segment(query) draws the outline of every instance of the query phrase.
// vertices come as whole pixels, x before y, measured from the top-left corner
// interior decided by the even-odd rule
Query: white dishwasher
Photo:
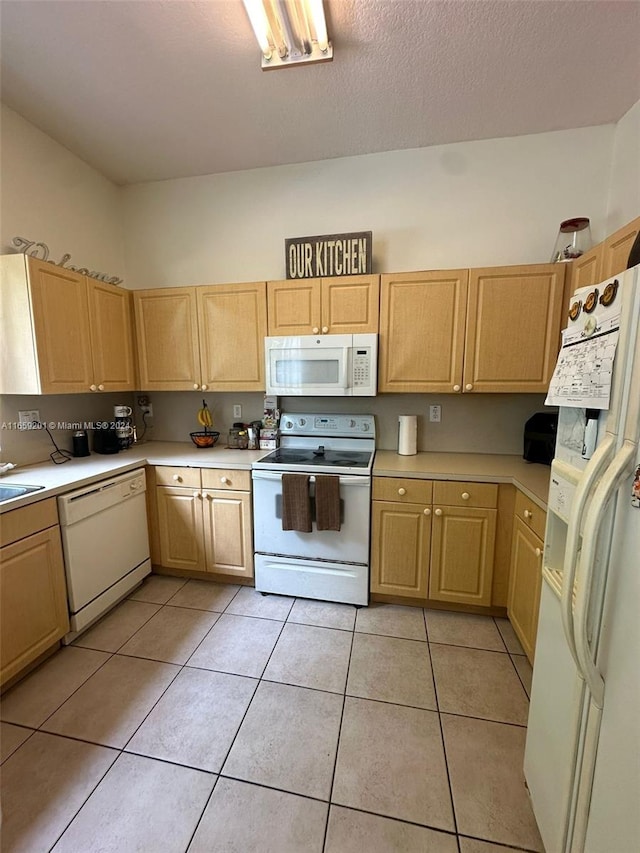
[[[58,497],[58,504],[64,552],[71,630],[64,641],[69,643],[139,584],[151,570],[145,496],[146,486],[144,469],[138,469],[122,475],[96,483]]]

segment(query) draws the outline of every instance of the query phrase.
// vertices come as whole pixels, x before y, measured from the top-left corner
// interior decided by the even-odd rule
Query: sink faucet
[[[10,463],[0,463],[0,476],[6,473],[15,468],[15,464],[8,462]]]

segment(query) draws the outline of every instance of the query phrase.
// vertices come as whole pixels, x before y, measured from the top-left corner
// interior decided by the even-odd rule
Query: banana
[[[213,423],[212,417],[210,411],[207,406],[205,401],[203,399],[203,407],[198,411],[197,418],[199,423],[206,429],[212,427]]]

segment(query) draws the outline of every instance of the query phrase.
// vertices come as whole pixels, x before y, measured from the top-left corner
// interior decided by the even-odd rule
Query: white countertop
[[[205,468],[231,468],[249,470],[253,462],[265,457],[271,450],[260,450],[256,451],[229,449],[224,447],[196,448],[192,443],[150,441],[138,445],[116,454],[104,455],[93,453],[88,457],[74,458],[60,465],[49,462],[14,468],[0,479],[0,485],[11,484],[44,486],[37,491],[0,503],[0,514],[47,498],[56,496],[94,482],[147,465],[166,465]]]
[[[0,478],[0,484],[38,485],[44,487],[37,491],[0,503],[0,514],[44,499],[62,494],[109,477],[127,472],[144,465],[166,465],[205,468],[230,468],[250,470],[253,463],[272,452],[267,450],[254,451],[229,449],[224,447],[198,448],[187,442],[170,442],[150,441],[113,455],[92,454],[88,457],[74,458],[60,466],[49,462],[15,468],[8,474]],[[374,476],[399,476],[412,478],[464,480],[480,482],[512,483],[546,511],[550,467],[524,461],[520,456],[495,454],[422,452],[412,456],[401,456],[391,450],[377,450],[373,470]]]
[[[466,453],[422,452],[412,456],[402,456],[393,451],[377,450],[373,470],[374,476],[386,476],[428,479],[436,479],[481,482],[512,483],[543,509],[547,509],[547,500],[551,467],[546,465],[526,462],[522,457],[513,455]]]

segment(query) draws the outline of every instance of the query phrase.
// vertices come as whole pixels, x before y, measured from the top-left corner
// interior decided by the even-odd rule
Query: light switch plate
[[[430,422],[441,422],[441,405],[430,405],[429,408],[429,418]]]
[[[242,417],[242,406],[239,404],[235,404],[233,407],[233,415],[234,419],[241,419]]]

